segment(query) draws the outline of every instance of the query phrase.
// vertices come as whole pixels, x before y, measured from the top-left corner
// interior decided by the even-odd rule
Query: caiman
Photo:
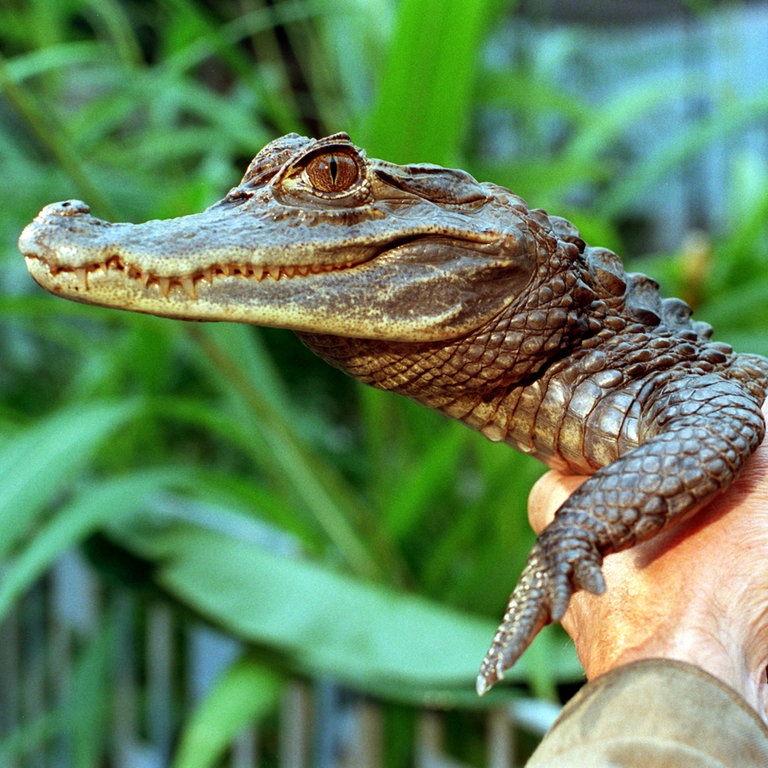
[[[482,695],[514,664],[543,625],[562,618],[574,590],[605,591],[601,568],[604,555],[633,546],[694,513],[730,484],[765,435],[761,408],[768,384],[768,360],[711,340],[711,326],[691,319],[690,306],[676,298],[661,299],[655,280],[626,272],[613,251],[585,244],[574,224],[529,206],[506,188],[477,181],[466,172],[425,164],[402,166],[370,158],[342,132],[318,141],[291,134],[271,142],[253,159],[239,185],[203,213],[141,224],[109,223],[92,216],[86,203],[74,200],[47,205],[21,235],[19,244],[33,278],[49,292],[77,301],[189,320],[232,321],[293,329],[322,358],[368,385],[400,393],[559,469],[592,476],[560,507],[553,522],[539,535],[479,673],[477,687]]]

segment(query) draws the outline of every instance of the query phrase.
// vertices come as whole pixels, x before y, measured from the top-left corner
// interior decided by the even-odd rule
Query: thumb
[[[530,493],[528,501],[528,514],[531,525],[537,534],[551,522],[557,510],[563,503],[588,477],[577,475],[567,475],[555,470],[550,470],[541,477],[534,485]]]

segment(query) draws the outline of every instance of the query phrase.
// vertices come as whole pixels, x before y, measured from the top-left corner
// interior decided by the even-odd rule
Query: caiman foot
[[[541,629],[548,623],[561,620],[567,609],[572,594],[580,588],[595,594],[601,594],[606,590],[601,570],[602,554],[585,534],[550,526],[538,539],[528,559],[526,566],[510,599],[503,619],[495,634],[491,646],[482,663],[476,684],[478,695],[484,695],[514,665]]]

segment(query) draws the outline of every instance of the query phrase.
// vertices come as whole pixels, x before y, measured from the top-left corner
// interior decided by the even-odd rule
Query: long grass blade
[[[49,503],[73,483],[92,457],[99,445],[116,429],[137,413],[137,403],[95,403],[78,403],[61,410],[25,429],[4,438],[0,447],[0,487],[4,488],[0,500],[0,524],[3,534],[0,538],[0,558],[4,556],[29,533]]]
[[[19,552],[5,564],[3,578],[0,582],[0,620],[29,586],[52,565],[63,552],[79,543],[107,522],[148,508],[152,497],[171,486],[182,484],[183,474],[174,470],[139,472],[115,479],[85,485],[72,501],[62,507],[55,516],[41,524],[38,530],[25,546],[19,548]]]
[[[174,757],[172,768],[214,768],[240,731],[247,726],[257,724],[276,707],[282,688],[283,679],[280,674],[250,656],[244,656],[235,662],[218,681],[187,722]]]
[[[481,43],[498,4],[495,0],[404,0],[399,4],[396,26],[378,87],[377,99],[359,133],[372,155],[397,162],[427,161],[450,166],[457,163],[459,143],[467,126],[473,89],[478,68]]]

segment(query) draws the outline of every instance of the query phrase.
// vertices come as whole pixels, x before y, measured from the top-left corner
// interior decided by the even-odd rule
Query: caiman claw
[[[481,696],[491,689],[517,661],[543,627],[553,621],[560,621],[567,610],[571,595],[581,587],[595,594],[601,594],[606,590],[601,571],[602,555],[586,541],[576,542],[570,537],[561,538],[556,534],[564,532],[550,528],[540,536],[528,559],[526,566],[510,599],[502,621],[482,662],[476,683],[477,694]]]

